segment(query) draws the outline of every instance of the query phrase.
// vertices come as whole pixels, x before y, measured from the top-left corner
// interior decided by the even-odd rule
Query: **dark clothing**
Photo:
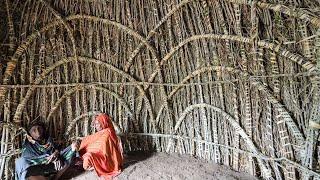
[[[25,141],[22,147],[22,156],[16,160],[16,180],[24,180],[27,178],[28,174],[28,169],[32,166],[43,166],[40,168],[45,170],[40,172],[42,173],[40,174],[48,174],[56,172],[57,169],[56,164],[58,163],[53,163],[47,164],[48,161],[47,158],[54,153],[57,148],[55,147],[53,142],[51,138],[48,138],[47,142],[43,145],[42,145],[36,141],[33,145],[27,138]],[[75,151],[72,151],[71,146],[66,147],[63,151],[60,151],[60,155],[58,159],[63,164],[69,164],[72,158],[76,153]]]

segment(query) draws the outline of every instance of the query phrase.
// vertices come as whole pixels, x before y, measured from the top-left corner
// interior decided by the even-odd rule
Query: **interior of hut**
[[[81,179],[109,178],[122,179],[309,179],[320,179],[320,145],[319,141],[320,117],[319,87],[320,83],[320,0],[0,0],[0,140],[0,179],[17,179],[17,161],[26,151],[25,142],[44,147],[49,142],[63,148],[70,147],[79,168],[84,170],[83,174],[72,175],[66,171],[58,179],[76,178]],[[115,158],[120,152],[122,159],[118,176],[102,176],[94,164],[80,153],[84,140],[101,132],[107,132],[103,136],[114,145],[104,145],[116,149]],[[34,130],[47,138],[38,140],[33,135],[29,125],[41,123],[40,129]],[[48,176],[36,174],[25,178],[52,179],[59,177],[55,174]],[[95,122],[101,125],[101,117],[110,124],[100,131]],[[56,157],[49,153],[50,158],[44,164],[54,163]],[[108,151],[103,157],[109,157]],[[99,157],[93,154],[90,158]],[[34,166],[29,164],[28,169]]]

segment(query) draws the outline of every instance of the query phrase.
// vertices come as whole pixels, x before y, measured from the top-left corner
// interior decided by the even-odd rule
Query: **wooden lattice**
[[[36,119],[44,121],[48,126],[48,130],[57,141],[67,143],[72,138],[84,136],[91,132],[90,116],[98,112],[105,112],[111,115],[123,139],[126,151],[137,150],[149,150],[185,153],[226,165],[237,171],[245,171],[255,176],[267,179],[320,179],[320,147],[319,143],[320,113],[319,87],[320,83],[320,5],[318,1],[306,0],[283,1],[279,0],[258,1],[254,0],[219,0],[215,1],[197,0],[80,0],[76,1],[66,0],[0,0],[0,6],[1,24],[0,41],[0,108],[1,134],[0,179],[13,179],[14,158],[18,156],[24,128],[27,124]]]

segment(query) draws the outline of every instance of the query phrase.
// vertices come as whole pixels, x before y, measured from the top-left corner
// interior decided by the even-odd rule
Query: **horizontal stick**
[[[138,82],[99,82],[81,83],[77,83],[55,84],[46,84],[34,85],[30,84],[26,85],[0,85],[0,87],[11,88],[25,88],[34,87],[43,88],[62,87],[83,86],[107,85],[113,85],[118,86],[123,85],[127,86],[140,85],[164,86],[185,86],[204,85],[217,84],[226,83],[233,84],[234,82],[243,81],[250,81],[251,79],[268,78],[290,77],[308,77],[318,75],[320,75],[320,73],[314,73],[302,72],[304,73],[286,74],[267,75],[261,76],[252,76],[246,77],[230,80],[210,81],[206,82],[184,83],[154,83],[142,81]]]

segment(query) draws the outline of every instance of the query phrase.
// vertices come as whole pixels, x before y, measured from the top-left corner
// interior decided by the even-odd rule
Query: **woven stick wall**
[[[45,121],[52,136],[59,140],[68,141],[71,137],[84,136],[91,132],[90,116],[98,111],[110,114],[122,133],[126,150],[150,150],[185,153],[226,165],[237,171],[246,171],[253,175],[266,179],[298,179],[319,178],[319,106],[320,28],[319,2],[295,0],[288,1],[276,0],[272,1],[222,0],[209,1],[203,0],[136,0],[24,0],[1,0],[1,22],[0,93],[1,143],[0,178],[9,179],[13,177],[13,167],[14,159],[19,152],[21,128],[36,119]]]

